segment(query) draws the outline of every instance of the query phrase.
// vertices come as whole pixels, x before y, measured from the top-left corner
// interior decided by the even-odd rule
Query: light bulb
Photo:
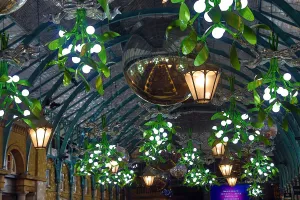
[[[22,103],[21,99],[19,97],[15,96],[14,95],[14,99],[17,104],[18,104]]]
[[[288,81],[291,80],[291,74],[289,73],[285,73],[283,76],[284,80]]]
[[[221,124],[222,126],[226,126],[226,121],[222,121]]]
[[[161,132],[164,132],[164,130],[165,129],[161,128],[160,127],[159,132],[163,133]]]
[[[70,44],[68,47],[69,50],[71,51],[73,48],[73,44]]]
[[[163,134],[163,137],[167,137],[167,133],[165,131]]]
[[[273,167],[274,167],[274,163],[271,163],[270,166]]]
[[[154,134],[158,134],[158,131],[155,127],[153,130]]]
[[[208,12],[205,12],[204,17],[204,19],[208,22],[212,22],[212,20],[208,14]]]
[[[13,119],[17,118],[18,116],[17,115],[13,115]]]
[[[277,93],[280,94],[282,93],[283,89],[284,88],[280,87],[277,89]]]
[[[152,136],[149,138],[152,142],[154,139],[154,137]]]
[[[221,11],[227,11],[231,5],[232,3],[232,0],[222,0],[220,4],[219,5]],[[231,1],[231,4],[230,3]]]
[[[93,67],[87,66],[89,65],[84,65],[82,68],[82,72],[86,74],[90,73],[90,72],[92,68]]]
[[[4,116],[4,110],[0,110],[0,117]]]
[[[236,125],[236,129],[237,127],[238,129],[242,127],[240,125]]]
[[[212,127],[213,130],[217,130],[217,127],[215,126]]]
[[[224,137],[223,140],[224,142],[228,142],[229,140],[229,138],[228,137]]]
[[[119,156],[118,161],[121,162],[122,160],[121,156],[120,158]]]
[[[287,89],[283,89],[281,92],[281,96],[285,97],[288,96],[289,93]]]
[[[24,116],[29,116],[30,115],[30,111],[28,110],[24,110]]]
[[[270,88],[268,86],[266,89],[265,87],[264,93],[270,93]]]
[[[244,114],[240,117],[244,120],[248,119],[249,115],[248,117],[248,114]]]
[[[14,75],[12,78],[13,83],[14,82],[18,82],[20,79],[18,75]]]
[[[101,45],[97,44],[95,44],[93,48],[92,48],[94,53],[100,53],[101,49],[102,51]]]
[[[258,130],[257,130],[254,132],[258,135],[260,135],[260,131]]]
[[[160,139],[159,135],[158,137],[157,135],[155,138],[156,141],[159,141]]]
[[[82,60],[78,57],[72,57],[72,62],[76,64],[77,64]]]
[[[7,83],[11,83],[12,81],[12,77],[10,76],[8,76],[9,80],[7,80]]]
[[[272,108],[272,111],[276,113],[280,111],[280,102],[279,104],[278,102],[274,104]]]
[[[89,26],[86,28],[86,32],[91,35],[95,33],[95,28],[93,26]]]
[[[240,0],[241,4],[241,9],[242,9],[246,8],[248,4],[248,0]]]
[[[194,3],[194,8],[195,12],[200,13],[204,12],[206,8],[206,6],[205,1],[203,1],[199,0]]]
[[[217,28],[214,28],[212,32],[212,36],[216,39],[220,39],[223,35],[225,31],[225,29],[219,27],[215,27]]]
[[[81,52],[82,50],[82,46],[83,48],[84,44],[77,44],[79,45],[75,46],[75,51]]]
[[[172,127],[172,123],[171,122],[167,122],[167,125],[170,129]]]
[[[263,96],[263,99],[267,101],[271,99],[271,95],[269,93],[265,93]]]
[[[267,166],[268,171],[270,168],[270,166]]]
[[[229,119],[225,121],[227,122],[226,123],[229,125],[233,122]]]
[[[92,158],[95,156],[92,154],[89,156]]]
[[[256,166],[259,166],[259,164],[260,163],[256,162]]]
[[[255,139],[254,135],[250,135],[249,138],[250,141],[253,141]]]
[[[94,161],[91,159],[89,159],[89,163],[92,163]]]
[[[99,165],[98,162],[94,162],[94,166],[98,166]]]
[[[22,94],[25,98],[26,97],[29,95],[29,91],[27,89],[23,89],[25,90],[22,90]]]
[[[62,50],[62,56],[64,56],[70,53],[71,51],[67,48],[66,48]]]
[[[59,37],[62,37],[60,38],[64,37],[65,31],[60,30],[59,33]]]
[[[298,91],[296,91],[293,96],[294,97],[296,97],[298,95]]]
[[[233,144],[237,144],[239,140],[240,139],[234,139],[233,142]]]

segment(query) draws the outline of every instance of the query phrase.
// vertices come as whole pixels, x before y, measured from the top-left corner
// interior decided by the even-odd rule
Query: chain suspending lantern
[[[145,140],[143,144],[140,148],[139,151],[143,154],[139,157],[147,163],[156,162],[164,163],[165,159],[161,156],[163,152],[168,152],[170,153],[172,149],[172,137],[176,132],[171,122],[168,122],[164,120],[162,115],[160,113],[155,121],[149,121],[144,125],[148,127],[149,128],[144,131],[143,136]]]
[[[205,63],[209,56],[209,49],[207,45],[207,37],[211,34],[215,39],[219,39],[223,36],[225,32],[232,36],[234,40],[230,50],[230,61],[232,65],[236,70],[240,70],[241,65],[238,56],[235,44],[239,42],[239,40],[245,41],[253,46],[257,43],[256,33],[253,29],[258,28],[265,28],[265,25],[255,25],[252,27],[247,26],[246,24],[255,20],[254,16],[251,10],[248,6],[248,0],[199,0],[194,3],[194,9],[197,14],[193,16],[184,0],[171,0],[172,3],[180,3],[179,19],[174,21],[167,27],[166,36],[168,37],[170,31],[176,27],[179,27],[181,31],[189,30],[189,34],[181,43],[182,54],[187,55],[192,53],[196,55],[194,62],[194,66],[199,66]],[[212,24],[202,35],[196,31],[193,25],[204,11],[204,18],[206,22]]]
[[[33,117],[39,117],[41,113],[42,108],[40,102],[36,99],[29,97],[29,90],[27,89],[31,84],[26,80],[21,80],[19,76],[15,74],[14,76],[9,75],[9,70],[10,64],[4,60],[0,60],[0,102],[1,100],[0,107],[0,118],[6,119],[6,116],[9,117],[9,114],[15,120],[21,119],[30,126],[32,127],[34,126],[32,122]],[[8,46],[9,35],[5,33],[0,33],[1,51],[4,51]],[[22,88],[21,91],[18,89]],[[33,115],[32,117],[31,112]]]
[[[76,14],[76,22],[73,28],[69,31],[63,29],[59,31],[59,38],[49,43],[48,46],[50,50],[58,50],[58,58],[48,63],[48,66],[57,65],[60,70],[64,72],[63,85],[68,86],[75,77],[75,80],[81,79],[83,82],[87,91],[91,90],[90,89],[89,80],[84,74],[89,74],[92,69],[97,75],[95,83],[95,87],[99,94],[103,94],[104,93],[102,76],[103,74],[106,78],[110,76],[110,70],[107,65],[107,56],[105,46],[104,44],[119,35],[118,33],[110,31],[104,33],[100,35],[95,34],[95,27],[87,25],[86,13],[86,9],[77,9]]]

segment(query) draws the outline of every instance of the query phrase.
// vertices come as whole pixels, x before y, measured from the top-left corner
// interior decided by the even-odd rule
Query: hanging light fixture
[[[52,131],[52,125],[42,117],[33,124],[36,124],[36,128],[30,128],[29,130],[29,134],[31,138],[33,145],[36,149],[43,149],[47,148]]]
[[[229,186],[234,187],[236,185],[237,181],[237,177],[232,176],[227,178],[227,183],[228,181]]]
[[[222,157],[225,153],[225,147],[226,143],[218,142],[217,141],[212,149],[213,156],[218,157]]]
[[[212,99],[216,90],[220,77],[220,71],[215,65],[207,63],[198,68],[194,68],[190,71],[185,74],[185,79],[191,92],[194,99],[196,101],[199,103],[209,103]]]
[[[229,160],[226,156],[224,159],[223,158],[219,165],[219,168],[223,176],[227,177],[231,175],[232,168],[233,166],[230,160],[230,158]]]
[[[144,181],[146,186],[148,187],[152,186],[154,182],[155,176],[151,171],[151,170],[148,166],[145,171],[146,172],[144,172],[142,177]]]
[[[119,168],[118,162],[117,162],[113,160],[111,161],[110,162],[108,166],[112,173],[117,173]]]

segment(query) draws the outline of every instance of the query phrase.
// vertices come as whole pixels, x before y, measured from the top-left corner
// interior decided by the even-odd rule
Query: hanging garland
[[[29,97],[29,90],[23,87],[29,87],[30,83],[26,80],[21,80],[19,76],[17,75],[10,76],[8,72],[10,66],[7,61],[0,60],[0,102],[1,100],[0,109],[0,118],[4,118],[6,114],[7,115],[12,115],[13,119],[16,120],[20,119],[26,123],[31,127],[34,127],[31,120],[32,118],[31,113],[36,117],[40,116],[42,108],[40,102],[36,99]],[[8,45],[9,36],[5,32],[0,34],[1,47],[1,51],[7,49]],[[21,92],[18,88],[24,88]]]
[[[273,112],[276,113],[280,111],[280,108],[283,108],[287,113],[292,111],[300,114],[300,109],[298,106],[298,94],[300,83],[298,82],[293,82],[291,74],[289,73],[282,74],[280,71],[278,59],[274,57],[270,61],[270,66],[267,73],[262,75],[261,77],[257,77],[254,81],[248,84],[248,90],[253,91],[254,99],[254,103],[257,109],[258,113],[258,117],[257,122],[253,125],[258,128],[263,127],[265,121],[267,118],[269,127],[270,127],[274,124],[272,117],[269,115]],[[273,34],[272,34],[270,38],[270,46],[273,51],[278,51],[278,36]],[[282,128],[287,131],[288,129],[288,120],[285,116],[282,123]],[[258,95],[257,89],[263,87],[261,86],[265,86],[264,93],[261,100],[259,93]],[[263,107],[266,102],[267,106]]]
[[[211,119],[220,121],[220,125],[212,127],[213,131],[211,136],[209,137],[208,141],[211,146],[217,141],[221,141],[225,143],[230,142],[237,144],[238,142],[245,143],[263,142],[264,144],[269,145],[270,141],[257,130],[251,128],[252,126],[251,120],[248,113],[243,113],[239,112],[236,106],[236,100],[233,96],[230,99],[230,104],[229,109],[224,111],[218,112],[213,115]],[[234,92],[234,81],[235,81],[234,77],[230,77],[229,80],[230,84],[231,92]]]
[[[208,186],[213,185],[219,185],[216,179],[217,179],[217,176],[211,173],[209,169],[205,169],[203,165],[202,164],[198,164],[200,165],[195,166],[185,174],[184,180],[184,184],[188,186],[189,187],[198,187],[205,186],[206,189],[208,189]]]
[[[87,25],[86,14],[86,9],[78,9],[76,13],[76,22],[74,27],[69,31],[64,30],[60,30],[59,33],[60,38],[54,40],[48,44],[49,50],[58,50],[58,59],[52,61],[47,65],[50,66],[57,65],[60,70],[64,72],[64,76],[63,83],[66,86],[71,83],[72,78],[78,79],[82,79],[83,82],[87,91],[90,91],[90,86],[88,81],[84,75],[89,73],[92,69],[98,74],[97,78],[95,82],[95,87],[99,94],[103,95],[104,91],[103,86],[102,73],[106,78],[110,77],[110,71],[107,65],[107,55],[106,50],[104,44],[114,38],[119,36],[119,34],[115,32],[110,31],[106,32],[101,35],[95,34],[95,27]],[[103,7],[103,9],[109,9],[109,8]]]
[[[236,70],[240,70],[240,63],[235,44],[238,41],[243,39],[252,45],[256,45],[257,41],[255,31],[252,29],[259,28],[269,29],[268,27],[260,24],[250,27],[246,25],[247,21],[252,22],[255,20],[254,16],[250,8],[247,6],[248,2],[247,0],[199,0],[194,3],[194,9],[197,14],[192,17],[188,7],[184,0],[171,0],[172,3],[180,3],[179,19],[174,21],[167,27],[166,36],[168,39],[169,32],[176,27],[179,27],[181,31],[189,30],[189,35],[185,37],[181,44],[182,54],[187,55],[195,52],[197,55],[194,61],[194,66],[199,66],[205,63],[209,56],[209,49],[207,45],[207,37],[211,34],[215,39],[219,39],[223,36],[225,32],[232,36],[234,40],[231,46],[230,53],[230,61],[232,65]],[[194,27],[195,22],[204,11],[204,18],[207,22],[212,24],[201,36],[196,31]]]
[[[164,120],[162,115],[160,113],[155,121],[149,121],[144,125],[148,127],[149,128],[144,131],[143,136],[145,139],[145,141],[139,150],[142,154],[140,158],[147,163],[156,162],[165,163],[165,159],[161,156],[162,152],[171,152],[172,148],[172,137],[176,132],[171,122],[168,122]]]
[[[264,196],[263,195],[261,186],[257,183],[253,183],[253,185],[252,183],[248,189],[247,188],[248,194],[250,197],[256,197],[254,198],[260,197]]]

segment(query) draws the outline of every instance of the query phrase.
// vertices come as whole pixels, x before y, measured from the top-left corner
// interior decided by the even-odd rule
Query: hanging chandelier
[[[50,140],[50,138],[52,131],[52,125],[42,117],[41,118],[35,122],[36,126],[35,128],[30,128],[29,130],[29,134],[31,138],[33,145],[36,149],[43,149],[47,148],[47,146]]]
[[[237,181],[237,177],[233,176],[229,177],[228,176],[227,181],[229,186],[234,187],[236,185]]]
[[[198,102],[199,103],[209,103],[212,99],[216,90],[220,77],[221,72],[220,71],[215,65],[208,63],[205,64],[198,68],[200,69],[194,67],[188,72],[185,75],[185,79],[192,95],[194,100]]]
[[[221,157],[225,154],[225,150],[226,142],[225,144],[220,142],[216,142],[213,148],[212,147],[212,152],[214,157]]]
[[[225,158],[223,158],[219,165],[219,168],[221,172],[224,177],[227,177],[231,175],[232,168],[233,166],[230,160],[230,158],[229,160],[226,156]]]

